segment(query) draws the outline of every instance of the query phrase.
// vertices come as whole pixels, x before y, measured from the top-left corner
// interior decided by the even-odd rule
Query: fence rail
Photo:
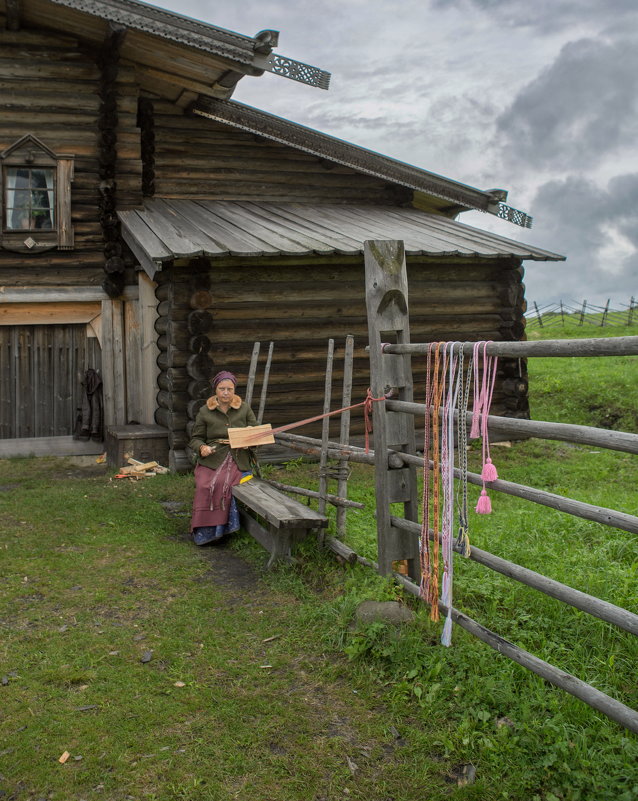
[[[610,308],[609,298],[604,306],[589,303],[586,299],[580,305],[574,301],[540,304],[535,301],[528,307],[526,314],[527,329],[542,328],[562,327],[569,323],[581,326],[610,327],[620,327],[635,324],[638,320],[638,300],[632,296],[628,304],[621,304],[619,309]]]

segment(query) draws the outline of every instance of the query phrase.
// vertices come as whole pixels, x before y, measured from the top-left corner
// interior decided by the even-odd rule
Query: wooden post
[[[604,327],[605,325],[608,314],[610,299],[607,299],[606,305],[604,309],[601,321],[601,327]]]
[[[627,325],[629,326],[632,324],[632,320],[635,300],[634,296],[632,296],[630,300]]]
[[[342,395],[342,408],[345,408],[351,404],[353,369],[354,337],[347,334],[345,346],[343,388]],[[340,460],[338,466],[338,488],[337,495],[342,498],[347,498],[348,474],[349,469],[348,463],[344,460]],[[348,445],[350,433],[350,411],[344,411],[341,416],[340,434],[339,441],[341,445]],[[337,537],[342,538],[346,535],[346,522],[347,508],[339,505],[336,512],[336,527]]]
[[[321,514],[325,513],[328,482],[327,476],[328,462],[327,452],[328,448],[330,417],[324,417],[322,421],[322,443],[320,460],[319,483],[319,489],[320,497],[318,507]],[[323,414],[326,415],[330,412],[331,400],[332,379],[334,356],[334,340],[329,338],[324,391],[324,397]]]
[[[582,326],[584,324],[585,312],[587,304],[587,300],[584,300],[580,315],[580,320],[578,324]]]
[[[534,301],[534,306],[537,317],[539,324],[540,327],[543,327],[542,316],[538,308],[536,301]]]
[[[260,349],[260,342],[256,341],[253,346],[253,350],[249,370],[248,378],[246,386],[245,401],[248,406],[251,406],[253,394],[258,361]]]
[[[376,399],[388,394],[402,400],[413,399],[412,373],[409,354],[391,355],[382,353],[382,343],[410,344],[407,275],[404,243],[396,240],[364,242],[365,282],[370,354],[371,392]],[[413,465],[397,470],[390,469],[388,458],[388,447],[400,452],[415,454],[414,418],[402,413],[386,411],[385,402],[373,402],[373,427],[374,431],[377,534],[379,571],[384,575],[392,575],[394,561],[408,560],[409,575],[419,581],[419,540],[392,526],[390,519],[390,503],[403,502],[405,518],[416,521],[418,517],[416,475]]]
[[[126,396],[123,344],[124,338],[123,311],[123,301],[104,300],[102,304],[102,366],[104,417],[105,428],[110,425],[121,425],[127,423]]]
[[[257,421],[260,425],[262,423],[266,400],[270,369],[271,365],[274,346],[274,342],[271,341],[269,347],[262,384],[259,408],[257,416]]]
[[[140,339],[141,365],[140,389],[141,415],[140,423],[151,424],[155,422],[156,398],[158,390],[157,380],[160,372],[157,362],[159,351],[157,344],[157,335],[154,328],[155,322],[158,316],[157,309],[158,302],[155,295],[156,284],[149,278],[145,272],[140,270],[138,274]]]

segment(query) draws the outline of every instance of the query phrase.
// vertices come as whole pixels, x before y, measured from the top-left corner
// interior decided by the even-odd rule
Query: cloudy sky
[[[604,304],[609,297],[613,308],[626,307],[631,296],[638,297],[638,0],[346,0],[236,0],[220,3],[209,0],[161,0],[157,5],[251,36],[264,29],[280,30],[278,53],[332,72],[331,89],[323,91],[272,75],[243,79],[232,98],[480,189],[503,188],[509,191],[508,203],[535,217],[531,232],[478,212],[462,214],[459,220],[566,255],[566,263],[526,262],[527,298],[542,304],[560,300]]]

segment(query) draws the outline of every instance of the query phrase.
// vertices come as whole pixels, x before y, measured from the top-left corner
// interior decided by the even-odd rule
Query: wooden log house
[[[477,209],[529,225],[528,217],[505,205],[506,192],[479,190],[360,148],[231,100],[237,82],[269,71],[327,89],[329,74],[276,55],[277,31],[244,36],[131,0],[0,0],[0,455],[97,452],[103,445],[72,440],[84,371],[93,367],[102,377],[105,425],[156,424],[167,428],[172,468],[186,467],[190,426],[209,389],[209,377],[221,367],[246,376],[254,341],[275,342],[265,420],[277,425],[321,412],[327,339],[354,334],[357,343],[353,398],[362,397],[368,384],[367,332],[362,244],[367,240],[403,239],[409,269],[411,330],[415,341],[442,339],[517,340],[524,336],[523,260],[558,260],[561,256],[458,223],[460,212]],[[504,359],[495,405],[512,416],[528,416],[524,364]]]

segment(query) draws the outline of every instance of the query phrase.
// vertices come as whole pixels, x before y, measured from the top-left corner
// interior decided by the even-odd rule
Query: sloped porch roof
[[[167,262],[198,257],[256,257],[290,255],[333,254],[354,255],[363,253],[363,243],[367,240],[395,239],[404,241],[407,255],[501,258],[512,257],[542,261],[564,260],[564,256],[522,243],[437,215],[429,214],[413,208],[364,206],[165,199],[146,199],[143,209],[119,211],[123,237],[151,278]]]

